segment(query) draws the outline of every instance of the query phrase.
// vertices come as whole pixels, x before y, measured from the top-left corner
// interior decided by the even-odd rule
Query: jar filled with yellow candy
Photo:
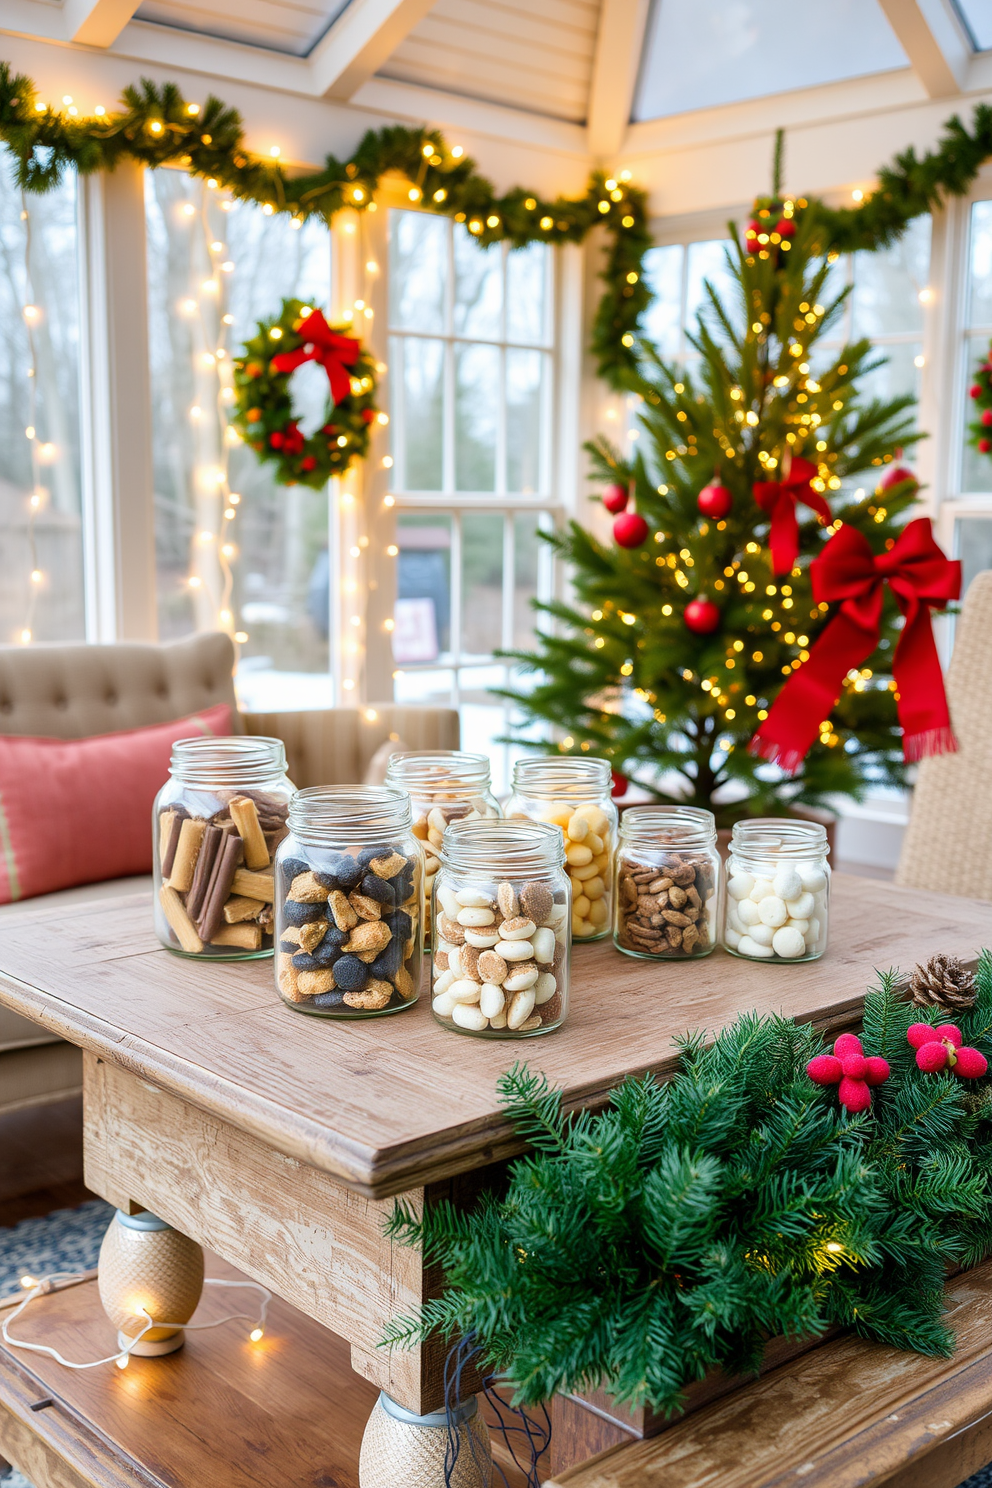
[[[613,912],[613,857],[616,840],[618,815],[612,796],[612,772],[608,759],[569,756],[564,758],[527,758],[515,762],[511,796],[505,807],[506,818],[521,817],[557,825],[563,832],[566,868],[570,876],[572,891],[572,940],[591,941],[606,937],[611,931]]]

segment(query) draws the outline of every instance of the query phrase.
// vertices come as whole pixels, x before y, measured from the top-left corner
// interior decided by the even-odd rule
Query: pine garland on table
[[[816,1333],[835,1323],[899,1347],[947,1357],[954,1341],[942,1317],[942,1289],[947,1267],[972,1265],[992,1251],[992,1099],[987,1081],[966,1083],[918,1069],[906,1033],[921,1011],[900,999],[897,974],[888,972],[866,998],[863,1038],[866,1052],[889,1060],[892,1076],[875,1090],[871,1110],[848,1120],[837,1105],[835,1089],[812,1084],[805,1066],[822,1048],[816,1032],[776,1017],[745,1014],[707,1045],[701,1033],[681,1040],[680,1070],[669,1080],[627,1079],[601,1114],[568,1117],[544,1077],[518,1065],[500,1080],[507,1113],[533,1150],[511,1164],[505,1194],[487,1196],[469,1213],[444,1204],[420,1217],[398,1202],[388,1230],[443,1265],[448,1288],[417,1317],[395,1320],[385,1342],[402,1345],[437,1330],[449,1338],[473,1335],[493,1369],[506,1371],[521,1404],[536,1404],[557,1392],[604,1386],[621,1401],[669,1412],[678,1409],[686,1386],[717,1366],[733,1374],[756,1369],[768,1337]],[[975,1005],[957,1020],[966,1041],[992,1055],[992,955],[982,953]]]

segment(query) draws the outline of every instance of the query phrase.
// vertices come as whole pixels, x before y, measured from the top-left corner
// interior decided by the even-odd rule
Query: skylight
[[[877,0],[832,0],[826,5],[812,0],[673,0],[653,0],[633,114],[635,122],[909,66],[908,61]],[[988,0],[963,0],[964,8],[989,12]]]
[[[954,0],[955,6],[965,25],[974,48],[980,51],[992,49],[992,7],[987,0]]]

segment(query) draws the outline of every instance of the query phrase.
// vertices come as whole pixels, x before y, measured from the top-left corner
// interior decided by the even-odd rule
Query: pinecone
[[[957,956],[939,954],[934,956],[923,966],[917,966],[910,979],[909,987],[914,1003],[922,1007],[934,1006],[952,1011],[970,1008],[975,1003],[976,989],[973,973],[963,966]]]

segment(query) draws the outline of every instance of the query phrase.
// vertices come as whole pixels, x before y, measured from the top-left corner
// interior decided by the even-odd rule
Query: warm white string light
[[[23,621],[17,633],[18,642],[27,645],[33,641],[37,600],[45,581],[45,575],[40,566],[37,544],[37,520],[47,493],[41,482],[41,468],[43,464],[51,464],[58,454],[54,445],[39,440],[37,431],[38,413],[38,370],[35,333],[43,312],[34,301],[31,264],[31,218],[28,210],[26,193],[21,189],[21,220],[24,225],[24,281],[26,302],[22,312],[26,330],[29,354],[28,381],[28,422],[25,428],[25,436],[28,440],[31,469],[32,492],[28,499],[27,534],[30,563],[27,600]]]

